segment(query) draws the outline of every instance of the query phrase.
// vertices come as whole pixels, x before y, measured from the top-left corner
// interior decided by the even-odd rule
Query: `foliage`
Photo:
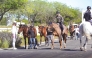
[[[8,48],[9,46],[9,42],[6,40],[2,41],[4,42],[0,41],[0,48]]]
[[[6,18],[2,18],[4,19],[0,21],[0,25],[7,25],[7,24],[6,20],[7,22]]]
[[[23,22],[26,24],[28,24],[28,20],[24,19],[22,19],[21,22]],[[19,22],[21,21],[19,21],[16,19],[17,22]]]
[[[23,7],[23,5],[28,1],[26,0],[0,0],[0,22],[2,19],[4,14],[9,11],[12,10],[13,10]]]
[[[24,24],[28,24],[28,20],[24,19],[21,21],[26,23]]]
[[[58,2],[48,2],[45,0],[28,0],[28,2],[26,3],[27,0],[22,0],[24,1],[20,0],[12,0],[14,1],[9,0],[10,2],[9,3],[11,3],[11,7],[10,4],[9,5],[7,4],[5,5],[9,7],[7,8],[13,7],[10,9],[17,9],[17,10],[10,10],[9,12],[11,13],[11,11],[13,12],[12,13],[12,14],[17,16],[18,20],[21,21],[21,16],[27,17],[28,18],[28,22],[25,20],[24,20],[26,23],[30,23],[31,25],[32,21],[36,24],[34,25],[41,24],[45,24],[50,20],[51,21],[55,21],[56,11],[60,11],[60,14],[63,16],[64,20],[64,24],[68,25],[70,21],[71,22],[72,21],[73,22],[74,21],[76,23],[80,23],[81,21],[81,13],[79,9],[70,7],[65,4]],[[7,0],[3,0],[5,1]],[[21,2],[18,2],[19,1]],[[15,6],[17,7],[14,7]]]
[[[76,8],[69,7],[66,5],[62,3],[57,2],[53,2],[53,3],[42,0],[32,0],[34,1],[30,1],[29,4],[30,6],[27,8],[25,9],[28,10],[27,13],[30,13],[28,14],[29,16],[32,15],[33,19],[34,21],[35,19],[35,23],[45,23],[49,21],[49,20],[54,21],[55,17],[55,14],[57,10],[60,11],[61,14],[64,18],[65,22],[63,23],[68,24],[70,24],[66,22],[73,21],[77,23],[79,23],[81,21],[81,13],[79,9],[74,9]],[[77,22],[78,20],[79,22]],[[30,9],[31,10],[29,10],[29,9]],[[77,20],[77,21],[76,22],[76,20]]]
[[[7,48],[12,47],[12,34],[8,32],[0,32],[0,48]],[[16,42],[16,46],[19,47],[21,43],[21,39],[17,36]]]

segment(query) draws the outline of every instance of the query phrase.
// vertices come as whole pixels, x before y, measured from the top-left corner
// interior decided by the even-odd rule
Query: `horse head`
[[[39,29],[40,36],[46,36],[47,34],[47,30],[46,32],[47,27],[43,26],[38,26],[38,31]]]
[[[23,31],[23,25],[19,25],[18,34],[21,34],[19,33]]]
[[[44,26],[38,26],[39,33],[41,33],[43,29]]]
[[[28,31],[28,26],[26,25],[19,25],[18,35],[20,32],[27,33]]]

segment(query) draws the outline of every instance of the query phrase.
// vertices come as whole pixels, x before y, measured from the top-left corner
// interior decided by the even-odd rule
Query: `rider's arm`
[[[92,20],[92,10],[90,10],[91,14],[90,15]]]
[[[86,11],[83,15],[83,21],[85,21],[86,13]]]

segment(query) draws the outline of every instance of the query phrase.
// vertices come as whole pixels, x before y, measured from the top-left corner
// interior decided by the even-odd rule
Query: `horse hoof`
[[[83,47],[79,49],[82,51],[84,51]]]
[[[62,47],[59,48],[62,49]]]
[[[88,50],[84,49],[85,52]]]
[[[50,46],[47,44],[45,44],[45,46]]]
[[[65,46],[64,48],[66,48]]]
[[[87,51],[86,47],[85,49],[84,47],[84,51]]]
[[[53,47],[50,48],[53,49]]]
[[[51,46],[51,49],[55,48],[53,47],[55,46]]]
[[[64,48],[66,48],[66,44],[64,44]]]

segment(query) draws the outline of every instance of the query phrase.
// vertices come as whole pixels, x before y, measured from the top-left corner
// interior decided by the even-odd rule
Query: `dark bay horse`
[[[60,47],[61,50],[62,46],[62,39],[64,42],[64,49],[66,46],[66,42],[68,33],[68,29],[65,25],[64,28],[64,32],[62,31],[61,30],[58,24],[57,23],[53,23],[50,25],[47,26],[51,28],[49,29],[53,28],[55,30],[52,32],[56,32],[59,39]],[[54,41],[52,41],[52,45],[51,49],[55,48],[54,47]]]
[[[69,28],[70,36],[71,38],[69,39],[73,39],[73,38],[75,34],[74,25],[72,24],[70,24]]]
[[[30,44],[30,40],[28,34],[28,30],[32,27],[28,27],[27,25],[19,25],[18,35],[19,34],[21,33],[19,32],[23,32],[23,35],[25,43],[25,50],[27,48],[26,45],[26,38],[28,38],[28,46]],[[35,27],[33,27],[36,37],[37,36],[37,32]],[[36,38],[36,42],[37,44],[37,40]]]
[[[47,34],[47,30],[46,32],[47,27],[43,26],[38,26],[38,28],[40,35],[40,45],[42,41],[42,37],[44,37],[45,43],[46,46],[47,37],[46,39]]]

